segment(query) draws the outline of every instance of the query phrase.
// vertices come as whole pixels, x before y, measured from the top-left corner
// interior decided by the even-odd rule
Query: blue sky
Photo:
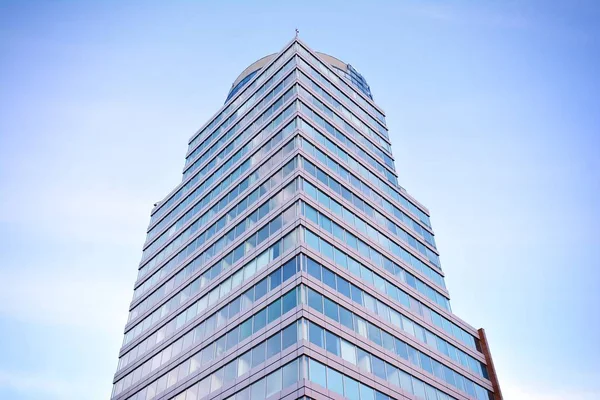
[[[368,6],[350,2],[197,2],[1,2],[0,7],[0,399],[108,399],[152,203],[161,199],[179,182],[188,138],[219,109],[234,78],[254,60],[283,48],[299,27],[301,38],[315,50],[326,52],[352,64],[367,78],[377,103],[385,109],[401,184],[430,209],[454,313],[474,326],[486,328],[505,399],[600,399],[600,240],[596,230],[600,219],[600,5],[594,1],[417,1],[369,2]]]

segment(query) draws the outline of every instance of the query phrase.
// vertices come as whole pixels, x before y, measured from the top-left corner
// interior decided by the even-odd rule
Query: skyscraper
[[[280,52],[262,58],[245,69],[234,82],[223,107],[190,139],[182,182],[153,209],[114,382],[112,399],[291,399],[344,398],[366,400],[401,399],[502,399],[483,330],[476,330],[452,313],[427,209],[398,185],[384,113],[374,102],[367,82],[353,67],[329,55],[315,52],[296,37]]]

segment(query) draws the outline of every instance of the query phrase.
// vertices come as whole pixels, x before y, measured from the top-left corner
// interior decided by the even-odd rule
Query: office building
[[[166,399],[187,400],[212,399],[341,399],[374,400],[395,399],[502,399],[483,330],[475,329],[452,313],[427,209],[398,184],[384,112],[374,102],[369,85],[356,69],[332,56],[315,52],[296,37],[278,53],[263,57],[246,68],[234,82],[222,108],[190,138],[182,182],[153,209],[114,382],[112,399]]]

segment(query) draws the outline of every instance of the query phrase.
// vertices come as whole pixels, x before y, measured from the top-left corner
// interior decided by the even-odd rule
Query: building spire
[[[299,29],[297,27],[295,30],[295,38],[298,38],[299,33]]]

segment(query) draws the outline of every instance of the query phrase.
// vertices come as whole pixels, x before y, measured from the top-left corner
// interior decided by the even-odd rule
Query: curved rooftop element
[[[370,98],[372,99],[370,88],[363,76],[350,65],[330,55],[324,53],[316,52],[319,58],[320,58],[334,68],[339,74],[347,79]],[[232,97],[266,65],[269,64],[271,60],[279,54],[277,53],[273,53],[259,59],[247,67],[236,79],[233,83],[226,99],[226,102]]]

